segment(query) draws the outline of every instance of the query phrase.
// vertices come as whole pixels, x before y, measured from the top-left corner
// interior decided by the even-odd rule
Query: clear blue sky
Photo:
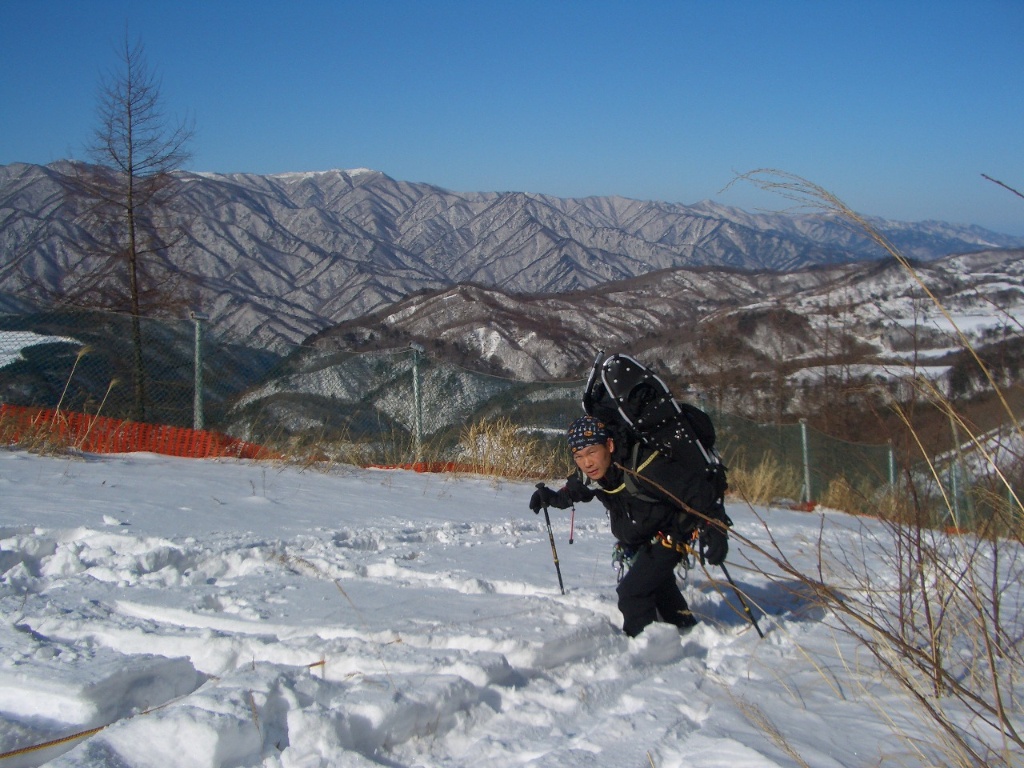
[[[984,172],[1024,192],[1024,0],[765,0],[563,1],[344,0],[0,0],[0,164],[81,158],[95,122],[96,93],[101,74],[117,66],[116,46],[128,35],[143,42],[149,64],[160,74],[165,111],[196,120],[191,170],[264,173],[368,167],[406,181],[427,182],[458,191],[528,191],[563,196],[613,195],[685,203],[708,199],[748,209],[784,209],[788,202],[744,184],[722,191],[737,174],[762,167],[778,168],[820,184],[864,214],[907,220],[942,219],[1024,236],[1024,201],[980,177]]]

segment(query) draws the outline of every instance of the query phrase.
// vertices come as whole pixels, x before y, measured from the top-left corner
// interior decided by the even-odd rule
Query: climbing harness
[[[689,572],[694,566],[694,551],[687,541],[678,539],[659,531],[646,546],[659,545],[683,555],[677,568],[683,581],[687,580]],[[617,575],[617,582],[621,582],[627,571],[631,568],[642,547],[632,547],[618,542],[613,546],[612,555],[612,563]],[[691,543],[696,532],[688,539]]]

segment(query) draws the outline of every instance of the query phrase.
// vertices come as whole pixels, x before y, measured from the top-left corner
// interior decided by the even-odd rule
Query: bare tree
[[[183,236],[181,225],[172,226],[172,204],[180,185],[174,173],[190,158],[187,146],[194,132],[190,121],[170,122],[161,109],[160,83],[147,63],[141,42],[130,43],[127,36],[118,48],[118,66],[102,79],[98,97],[97,126],[87,152],[96,165],[76,164],[68,182],[76,205],[84,205],[83,218],[89,221],[93,236],[87,279],[77,282],[73,290],[83,296],[87,291],[94,306],[98,300],[130,313],[132,324],[132,365],[134,396],[132,418],[144,421],[146,404],[141,321],[143,311],[166,303],[173,291],[168,285],[182,275],[167,258],[170,247]]]

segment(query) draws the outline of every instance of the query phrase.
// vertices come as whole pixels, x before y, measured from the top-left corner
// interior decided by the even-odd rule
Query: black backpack
[[[715,448],[716,434],[712,420],[704,411],[688,403],[677,401],[663,380],[647,367],[626,354],[614,354],[602,360],[603,352],[597,357],[583,396],[583,408],[587,414],[603,421],[609,428],[613,436],[630,447],[634,470],[637,462],[637,453],[641,444],[651,447],[677,461],[691,465],[695,463],[704,465],[714,488],[717,502],[722,503],[727,486],[727,470]],[[627,473],[627,484],[632,492],[639,494]]]

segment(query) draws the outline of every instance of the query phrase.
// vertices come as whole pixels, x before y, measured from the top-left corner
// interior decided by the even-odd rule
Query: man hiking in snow
[[[568,429],[567,438],[577,469],[558,492],[541,485],[531,498],[529,507],[535,512],[548,505],[564,510],[573,504],[599,498],[608,511],[616,546],[628,569],[617,586],[618,607],[623,616],[623,630],[630,638],[639,635],[647,625],[659,619],[685,630],[697,624],[676,582],[675,570],[696,530],[700,532],[703,560],[712,565],[723,564],[729,547],[725,524],[709,524],[705,518],[683,510],[675,499],[714,520],[728,521],[703,467],[689,467],[640,444],[637,451],[623,439],[616,441],[604,423],[593,416],[581,416]],[[633,471],[623,469],[633,463]]]

